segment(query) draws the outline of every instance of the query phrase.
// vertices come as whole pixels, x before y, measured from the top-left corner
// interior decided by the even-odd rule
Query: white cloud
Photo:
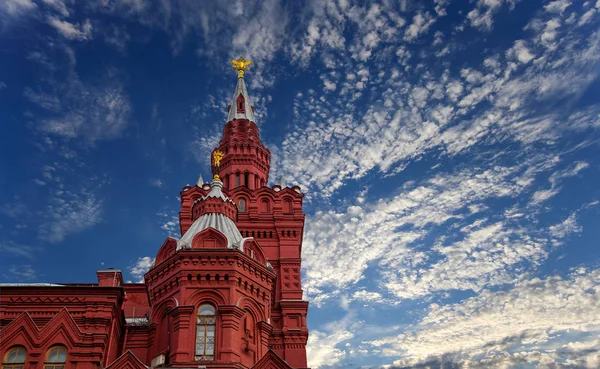
[[[578,21],[578,26],[581,26],[591,22],[593,18],[594,18],[598,11],[595,9],[589,9],[587,12],[582,15],[579,22]]]
[[[67,138],[75,138],[81,136],[91,143],[98,140],[119,138],[128,124],[129,114],[131,110],[129,103],[122,86],[116,85],[99,89],[78,85],[77,88],[81,94],[77,96],[72,96],[72,105],[66,107],[66,112],[62,117],[44,120],[40,127],[45,132]]]
[[[307,352],[308,366],[317,369],[320,367],[334,365],[344,359],[348,355],[348,351],[344,348],[339,348],[339,345],[355,336],[352,332],[356,327],[355,314],[348,312],[345,317],[338,321],[328,323],[317,329],[311,329],[307,344]]]
[[[562,222],[552,226],[548,228],[552,236],[556,239],[555,244],[559,245],[563,243],[560,241],[570,234],[574,233],[578,233],[582,231],[582,227],[577,223],[576,213],[572,213],[571,215]]]
[[[459,303],[443,306],[432,304],[427,314],[409,330],[397,336],[379,339],[371,342],[374,347],[385,348],[387,356],[403,357],[394,362],[399,366],[415,365],[435,361],[445,361],[467,366],[511,364],[522,359],[534,364],[562,363],[566,360],[585,365],[587,359],[591,364],[598,353],[597,337],[600,332],[600,320],[598,298],[600,291],[600,270],[578,269],[566,277],[552,276],[545,279],[536,278],[520,282],[507,291],[484,291]]]
[[[42,0],[43,3],[50,6],[64,17],[68,17],[70,14],[64,1],[65,0]]]
[[[550,189],[539,190],[534,193],[532,197],[532,204],[539,204],[550,199],[559,193],[561,188],[560,183],[566,178],[574,176],[589,166],[587,162],[576,162],[569,168],[558,171],[554,173],[549,177],[549,182],[552,184]]]
[[[52,16],[48,18],[48,23],[53,27],[64,37],[71,40],[77,40],[82,41],[91,39],[92,35],[92,25],[90,20],[86,20],[81,24],[73,24]]]
[[[408,41],[413,41],[422,34],[427,32],[430,26],[435,22],[435,18],[428,12],[423,13],[419,13],[414,16],[412,24],[407,28],[404,35],[404,39]]]
[[[36,4],[30,0],[2,0],[0,3],[0,8],[8,14],[12,16],[21,14],[32,10],[36,8]]]
[[[11,254],[17,256],[24,257],[28,259],[34,259],[36,253],[41,250],[39,248],[26,245],[18,244],[12,241],[7,242],[0,242],[0,252],[5,253]]]
[[[327,79],[326,79],[323,81],[325,90],[334,91],[336,88],[336,84]]]
[[[533,33],[530,39],[516,40],[509,49],[485,55],[483,63],[478,66],[461,66],[459,76],[446,69],[438,73],[414,71],[406,61],[414,57],[404,48],[394,48],[406,67],[403,71],[379,67],[378,63],[364,65],[360,62],[333,56],[331,64],[339,77],[330,79],[337,89],[330,99],[322,101],[315,97],[325,92],[306,92],[295,101],[297,123],[284,139],[282,166],[286,172],[285,176],[307,189],[311,196],[331,197],[348,180],[361,178],[374,169],[384,174],[400,172],[413,159],[439,148],[452,157],[481,143],[517,140],[525,145],[537,142],[552,143],[570,130],[596,127],[600,123],[595,108],[564,117],[562,111],[538,113],[539,107],[574,101],[597,76],[599,71],[590,67],[600,55],[600,50],[597,46],[600,33],[594,33],[588,38],[576,37],[572,26],[565,26],[550,47],[539,53],[532,40],[539,40],[547,30],[543,27]],[[366,110],[361,110],[356,102],[366,89],[373,100]],[[366,72],[358,79],[357,71]],[[566,53],[555,53],[565,47]],[[344,70],[339,73],[340,65],[344,65]]]
[[[35,280],[37,277],[37,273],[33,267],[29,263],[24,265],[12,265],[8,267],[2,275],[5,279],[12,280],[20,281]]]
[[[160,226],[161,229],[166,232],[168,236],[178,238],[180,237],[179,224],[179,220],[177,211],[164,210],[156,213],[159,218]]]
[[[82,139],[89,145],[94,145],[97,141],[117,138],[121,137],[129,123],[131,108],[124,86],[114,71],[108,70],[101,76],[97,76],[102,80],[85,82],[81,81],[74,70],[75,63],[73,51],[69,48],[64,48],[65,53],[71,58],[71,63],[68,67],[70,76],[65,80],[43,79],[46,83],[35,88],[26,88],[24,93],[27,98],[45,111],[37,117],[37,128],[48,135],[61,137],[69,140]]]
[[[135,280],[135,283],[144,283],[144,276],[149,269],[153,266],[155,259],[146,255],[145,257],[139,257],[136,261],[132,266],[128,267],[129,272]]]
[[[494,166],[486,170],[464,170],[451,174],[442,173],[419,183],[408,184],[398,190],[399,194],[390,198],[349,207],[346,212],[320,211],[308,218],[303,249],[303,259],[306,272],[304,287],[314,303],[318,304],[361,280],[366,269],[379,260],[378,274],[382,276],[382,283],[389,292],[402,299],[413,298],[448,289],[467,289],[478,290],[488,285],[511,282],[523,262],[537,264],[546,258],[550,235],[536,235],[534,231],[512,222],[481,223],[465,232],[462,240],[448,244],[441,239],[431,250],[415,245],[429,233],[436,233],[439,226],[450,223],[460,224],[464,221],[460,209],[483,205],[487,199],[518,196],[528,189],[537,174],[550,168],[558,163],[551,157],[543,159],[532,159],[517,167]],[[470,265],[463,273],[457,269],[457,265]]]
[[[45,209],[43,219],[39,227],[39,238],[47,242],[56,243],[63,241],[67,235],[80,232],[97,224],[101,221],[102,209],[102,201],[97,199],[94,194],[82,189],[78,191],[64,190],[57,190],[49,200],[48,204]]]
[[[467,14],[467,17],[471,25],[471,26],[488,30],[492,28],[493,24],[493,17],[496,12],[505,4],[510,4],[510,9],[514,8],[515,3],[520,0],[478,0],[476,3],[476,7]]]
[[[569,0],[557,0],[549,3],[544,6],[544,9],[549,12],[554,13],[560,13],[564,12],[565,9],[571,5],[571,1]]]
[[[149,185],[153,187],[159,188],[163,188],[164,186],[164,182],[160,179],[150,179],[149,181]]]
[[[507,51],[507,56],[516,59],[522,63],[527,63],[532,60],[535,56],[529,50],[526,45],[525,41],[521,40],[516,40],[512,48]]]

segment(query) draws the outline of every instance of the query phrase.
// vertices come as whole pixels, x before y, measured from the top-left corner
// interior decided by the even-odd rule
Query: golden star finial
[[[248,70],[250,65],[252,64],[252,60],[247,60],[242,56],[241,56],[236,60],[231,60],[232,65],[232,69],[238,71],[238,78],[244,78],[244,71]]]

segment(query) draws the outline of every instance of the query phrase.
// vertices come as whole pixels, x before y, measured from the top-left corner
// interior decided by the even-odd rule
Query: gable
[[[44,327],[40,329],[27,312],[22,313],[2,330],[2,335],[3,339],[0,348],[3,352],[6,348],[4,345],[11,345],[15,342],[21,342],[30,346],[39,345],[47,345],[51,342],[59,342],[72,349],[76,344],[94,340],[90,334],[82,333],[77,324],[73,319],[67,310],[63,307]]]
[[[292,367],[284,360],[276,354],[273,350],[269,350],[251,369],[292,369]]]
[[[118,358],[105,368],[108,369],[147,369],[148,367],[141,362],[130,350],[128,350]]]

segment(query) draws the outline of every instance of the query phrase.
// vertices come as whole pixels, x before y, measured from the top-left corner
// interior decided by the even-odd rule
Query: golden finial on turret
[[[220,164],[222,159],[224,155],[220,150],[216,150],[215,152],[214,150],[213,157],[214,165],[216,169],[216,173],[213,178],[215,180],[220,180],[219,173]]]
[[[232,69],[238,71],[238,78],[244,78],[244,71],[248,70],[250,65],[252,64],[252,60],[247,60],[242,56],[241,56],[236,60],[231,60],[232,65]]]

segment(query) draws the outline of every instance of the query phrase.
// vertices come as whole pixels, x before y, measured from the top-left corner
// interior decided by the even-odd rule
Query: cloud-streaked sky
[[[94,282],[97,268],[122,268],[130,281],[140,280],[167,235],[176,235],[180,188],[210,174],[209,153],[219,140],[236,77],[227,60],[243,55],[255,61],[247,80],[263,141],[273,153],[270,183],[299,184],[305,193],[306,223],[303,248],[303,288],[309,302],[309,364],[314,368],[467,368],[600,368],[600,158],[600,1],[563,0],[301,1],[92,0],[0,0],[0,280],[7,282]]]

